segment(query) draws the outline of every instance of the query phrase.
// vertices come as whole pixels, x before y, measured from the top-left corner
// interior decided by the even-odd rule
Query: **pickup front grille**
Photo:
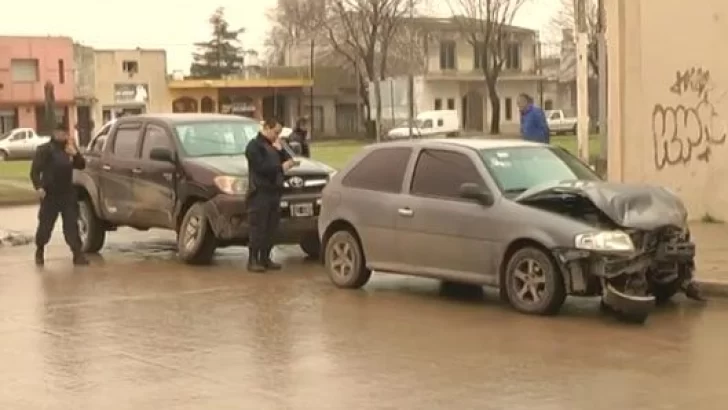
[[[328,181],[328,175],[293,175],[291,176],[287,176],[284,182],[284,187],[285,193],[314,193],[321,192]]]

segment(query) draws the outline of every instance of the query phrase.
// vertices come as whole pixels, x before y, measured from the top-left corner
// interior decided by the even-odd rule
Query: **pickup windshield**
[[[259,132],[260,127],[256,122],[228,121],[207,121],[180,123],[174,127],[185,154],[190,157],[223,156],[243,155],[248,144]]]
[[[489,171],[506,197],[513,197],[535,186],[551,182],[571,180],[587,180],[591,181],[600,180],[599,176],[586,165],[565,150],[555,147],[539,146],[535,147],[513,147],[481,150],[480,155]]]

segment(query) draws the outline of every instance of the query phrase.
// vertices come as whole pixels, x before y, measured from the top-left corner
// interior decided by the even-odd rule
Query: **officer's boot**
[[[83,253],[78,251],[74,251],[73,254],[73,264],[77,266],[82,266],[89,265],[89,261],[88,260]]]
[[[259,258],[260,252],[256,250],[249,249],[249,258],[247,268],[248,271],[257,273],[261,273],[266,271],[265,266],[260,262]]]
[[[35,257],[35,264],[38,266],[44,266],[45,259],[44,256],[44,247],[39,246],[36,248]]]
[[[260,259],[264,267],[269,270],[280,270],[282,267],[282,265],[274,262],[272,261],[270,256],[271,252],[271,248],[267,248],[262,252],[261,253],[261,257]]]

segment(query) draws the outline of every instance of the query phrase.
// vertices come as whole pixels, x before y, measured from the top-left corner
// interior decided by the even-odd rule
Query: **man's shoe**
[[[73,257],[73,264],[77,266],[84,266],[89,265],[89,262],[87,258],[81,253],[75,253]]]
[[[263,262],[263,267],[264,265],[266,269],[271,270],[280,270],[282,269],[282,265],[274,262],[272,260],[268,259]]]
[[[44,266],[44,248],[38,248],[36,249],[35,256],[35,262],[36,266]]]
[[[253,261],[249,262],[247,266],[247,270],[250,272],[258,273],[262,273],[266,271],[266,267],[263,265],[257,262],[251,262]]]

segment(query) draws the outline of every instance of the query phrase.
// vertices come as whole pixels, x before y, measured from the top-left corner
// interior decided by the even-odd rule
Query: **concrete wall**
[[[694,219],[708,214],[726,221],[728,217],[728,150],[726,146],[728,127],[728,54],[723,52],[728,34],[728,2],[720,0],[697,0],[687,6],[683,0],[613,0],[607,2],[609,62],[609,177],[616,181],[647,182],[666,186],[677,192],[685,201]]]
[[[74,43],[74,64],[76,69],[75,82],[75,98],[80,99],[89,100],[93,98],[95,93],[95,52],[93,48]]]
[[[132,49],[128,50],[95,50],[95,94],[98,101],[94,109],[94,120],[97,125],[102,124],[102,114],[104,110],[110,110],[128,108],[140,109],[144,112],[171,112],[172,107],[169,90],[167,86],[166,54],[165,50],[151,50]],[[120,99],[116,91],[123,85],[135,86],[140,85],[146,86],[148,93],[146,101],[131,101]],[[134,61],[138,63],[138,73],[131,75],[124,71],[124,61]]]

